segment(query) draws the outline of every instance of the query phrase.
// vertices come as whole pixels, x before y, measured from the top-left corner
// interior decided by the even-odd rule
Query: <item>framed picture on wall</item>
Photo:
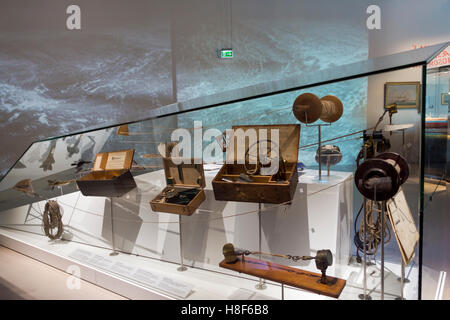
[[[449,105],[450,101],[450,93],[441,93],[441,105]]]
[[[385,82],[385,106],[395,103],[397,104],[397,108],[418,108],[420,101],[420,82]]]

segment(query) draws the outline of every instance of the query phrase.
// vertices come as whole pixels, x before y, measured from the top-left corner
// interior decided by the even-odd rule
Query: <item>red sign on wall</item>
[[[427,66],[429,68],[435,68],[443,66],[450,65],[450,50],[448,46],[445,50],[444,50],[430,62]],[[419,45],[413,45],[413,49],[415,49],[427,47],[427,45],[423,45],[417,46]]]
[[[430,68],[434,68],[443,66],[448,65],[450,65],[450,53],[448,48],[447,48],[444,50],[429,63],[427,67]]]

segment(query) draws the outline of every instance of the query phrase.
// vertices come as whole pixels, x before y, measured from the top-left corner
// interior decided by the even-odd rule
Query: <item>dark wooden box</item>
[[[238,140],[236,133],[231,139],[233,139],[234,153],[227,149],[227,162],[220,170],[213,180],[212,185],[216,200],[249,202],[260,203],[271,203],[278,204],[288,202],[293,199],[298,181],[297,163],[300,133],[300,124],[283,124],[281,125],[258,125],[236,126],[231,127],[234,131],[241,128],[244,132],[250,129],[255,129],[257,133],[257,139],[259,142],[259,129],[267,129],[268,135],[263,140],[271,140],[271,129],[278,129],[279,135],[279,150],[284,161],[285,173],[285,177],[283,181],[276,181],[275,175],[259,175],[261,174],[249,175],[253,182],[242,182],[238,181],[240,174],[245,172],[244,164],[237,164],[238,154],[237,150]],[[245,150],[250,147],[249,139],[245,138]],[[224,181],[223,178],[227,180],[232,180],[233,182]],[[243,159],[247,162],[248,159]]]
[[[97,153],[92,170],[86,175],[76,181],[79,189],[84,196],[119,197],[127,193],[136,187],[135,181],[130,171],[132,164],[134,153],[134,149],[127,150],[104,153]]]
[[[152,210],[156,212],[161,212],[170,213],[189,216],[192,215],[206,198],[203,188],[205,187],[205,182],[203,164],[195,164],[194,159],[190,159],[190,163],[182,163],[178,165],[173,162],[171,158],[163,158],[163,162],[167,185],[150,203]],[[193,199],[186,205],[165,202],[164,192],[172,188],[176,191],[180,191],[195,188],[199,191]]]

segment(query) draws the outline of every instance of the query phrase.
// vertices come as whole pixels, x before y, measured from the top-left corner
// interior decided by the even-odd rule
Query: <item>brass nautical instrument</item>
[[[316,162],[322,161],[321,162],[322,164],[329,165],[335,165],[341,161],[342,159],[342,154],[339,147],[335,145],[325,145],[321,146],[321,153],[317,149],[315,158]],[[320,154],[320,159],[319,157],[319,153]]]
[[[327,249],[322,250],[318,250],[315,257],[311,256],[296,256],[255,251],[246,250],[235,248],[232,243],[228,243],[223,246],[223,254],[225,258],[226,263],[232,264],[238,261],[238,256],[244,257],[250,255],[265,255],[283,258],[286,259],[291,260],[295,262],[299,260],[315,260],[316,266],[322,272],[322,276],[320,282],[324,284],[327,284],[326,272],[327,268],[333,264],[333,257],[331,251]]]
[[[250,179],[246,182],[252,182],[249,176],[254,175],[274,175],[274,181],[286,181],[286,165],[282,155],[279,147],[276,143],[271,140],[259,140],[252,145],[246,150],[245,155],[245,160],[244,164],[245,172],[247,175],[247,179],[241,176],[240,178],[244,180]],[[270,146],[270,152],[265,155],[251,155],[250,150],[253,148],[257,150],[260,148],[260,142],[267,142]],[[249,169],[250,156],[256,158],[256,162],[254,168]],[[266,167],[272,165],[273,160],[278,162],[277,170],[269,170],[271,169]],[[264,160],[260,159],[264,156]],[[267,155],[270,153],[270,156]]]
[[[304,93],[297,97],[293,105],[293,111],[294,115],[299,121],[303,123],[308,124],[312,123],[316,121],[320,118],[323,122],[332,123],[338,120],[342,116],[343,112],[343,105],[340,99],[335,96],[327,95],[319,99],[315,94],[309,93]]]

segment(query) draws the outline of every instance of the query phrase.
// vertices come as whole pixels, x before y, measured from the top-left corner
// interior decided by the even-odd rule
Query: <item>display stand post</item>
[[[406,267],[403,262],[403,258],[402,260],[401,270],[402,274],[401,272],[401,277],[399,277],[396,279],[400,282],[403,282],[403,284],[411,282],[410,281],[409,279],[405,277],[405,269]]]
[[[58,186],[58,187],[60,191],[61,196],[63,196],[62,186]]]
[[[330,174],[330,156],[328,156],[327,159],[327,175],[329,178]]]
[[[366,250],[367,250],[366,246],[367,232],[366,209],[368,200],[365,197],[363,201],[364,209],[363,207],[364,212],[363,217],[363,294],[359,294],[359,298],[363,300],[372,300],[371,296],[367,293],[367,255]]]
[[[381,203],[381,226],[382,230],[381,237],[381,300],[384,300],[384,252],[384,248],[385,228],[385,212],[384,208],[386,203],[387,202],[383,201]],[[376,187],[375,190],[376,192]]]
[[[401,277],[398,277],[397,279],[401,284],[401,296],[396,298],[396,300],[405,300],[404,295],[404,287],[405,283],[409,283],[411,281],[405,277],[405,269],[406,267],[403,262],[403,258],[402,260],[401,269]]]
[[[401,286],[400,293],[400,297],[397,297],[396,300],[405,300],[404,295],[404,285],[406,281],[405,280],[405,266],[402,258],[401,269],[401,277],[398,278],[399,282],[400,280]]]
[[[259,252],[263,251],[262,250],[262,236],[261,213],[261,203],[258,203],[258,220],[259,238]],[[265,281],[265,280],[261,278],[260,277],[259,282],[255,287],[259,290],[263,290],[266,288]],[[262,257],[260,253],[259,255],[259,259],[263,258]]]
[[[282,282],[281,287],[281,300],[284,300],[284,285]]]
[[[318,128],[318,143],[319,159],[319,180],[321,180],[321,173],[322,175],[321,168],[321,126],[319,123]]]
[[[318,153],[319,161],[318,160],[319,168],[319,182],[322,178],[322,173],[321,154],[321,127],[324,126],[331,126],[331,123],[324,124],[320,124],[308,125],[308,121],[307,114],[305,111],[306,126],[308,127],[312,127],[316,126],[318,129],[318,149],[319,155]]]
[[[367,250],[366,246],[367,232],[367,223],[366,219],[367,209],[367,201],[368,201],[365,197],[363,200],[363,208],[364,212],[363,217],[363,294],[359,294],[359,298],[363,300],[372,300],[371,296],[367,294],[367,255],[366,250]],[[366,159],[367,155],[367,149],[364,145],[364,160]]]
[[[188,269],[184,266],[183,257],[183,250],[182,233],[182,226],[181,228],[182,221],[182,217],[183,216],[179,215],[179,235],[180,253],[180,267],[177,268],[177,272],[178,271],[182,272],[187,270]]]
[[[117,250],[116,252],[115,243],[114,226],[113,208],[113,197],[110,197],[110,206],[111,220],[111,224],[112,242],[113,252],[112,252],[108,255],[112,256],[115,256],[119,254]]]

